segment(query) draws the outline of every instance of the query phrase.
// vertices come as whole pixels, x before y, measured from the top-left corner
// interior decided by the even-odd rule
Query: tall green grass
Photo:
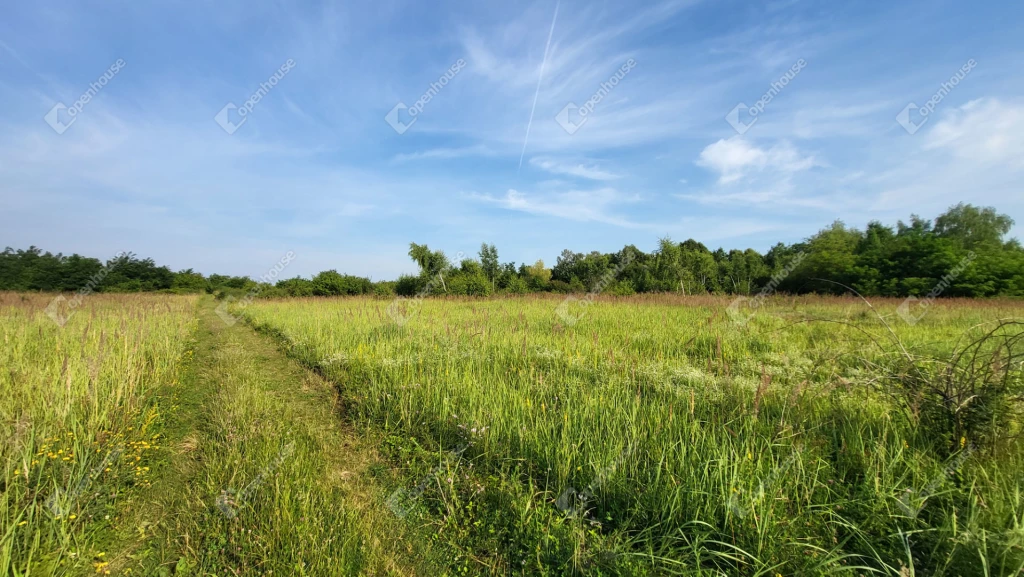
[[[870,367],[897,353],[875,315],[854,299],[774,298],[745,325],[733,323],[725,313],[728,298],[641,297],[599,300],[571,327],[555,314],[557,299],[428,300],[409,323],[399,326],[387,316],[388,301],[366,299],[269,301],[249,306],[244,313],[254,325],[283,339],[293,354],[338,382],[351,417],[393,434],[396,459],[416,467],[409,457],[421,446],[436,454],[473,441],[461,460],[433,481],[421,498],[426,521],[468,560],[467,570],[548,574],[580,572],[776,575],[807,574],[1012,574],[1024,566],[1024,461],[1017,441],[970,455],[954,470],[930,449],[933,441],[878,388]],[[875,303],[906,349],[922,354],[949,354],[958,335],[996,319],[1020,314],[1020,306],[1009,301],[943,303],[913,327],[897,319],[894,302]],[[555,503],[567,488],[595,487],[579,515],[566,515]],[[901,506],[909,488],[917,498],[927,487],[929,496],[916,516]]]
[[[0,293],[0,435],[4,440],[0,449],[0,575],[47,575],[109,572],[106,546],[122,510],[134,495],[149,488],[150,461],[162,448],[157,428],[163,416],[152,394],[176,381],[190,337],[195,328],[194,298],[157,296],[90,296],[62,328],[43,313],[51,296]]]

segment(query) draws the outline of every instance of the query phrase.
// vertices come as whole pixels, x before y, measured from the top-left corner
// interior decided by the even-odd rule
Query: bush
[[[276,287],[284,291],[287,295],[300,297],[309,296],[313,296],[314,292],[314,283],[310,280],[299,277],[283,280],[277,282]]]
[[[510,294],[525,294],[530,290],[525,280],[518,276],[512,276],[508,279],[506,291]]]
[[[464,296],[488,296],[491,292],[491,286],[489,280],[481,273],[473,274],[457,274],[446,280],[450,294]]]
[[[416,295],[422,290],[426,283],[421,277],[409,275],[402,275],[394,284],[394,292],[400,296],[411,297]]]
[[[1017,425],[1024,408],[1024,367],[1024,322],[1004,320],[954,351],[948,360],[918,357],[902,349],[893,366],[884,372],[885,377],[881,383],[882,390],[894,396],[913,424],[919,425],[925,439],[932,444],[939,455],[945,457],[956,453],[968,447],[979,448],[986,446],[994,449],[996,445],[1020,434]]]
[[[395,288],[396,283],[392,282],[380,281],[382,282],[375,283],[373,287],[373,295],[377,297],[386,298],[394,297],[396,293]]]
[[[334,270],[328,270],[320,273],[313,278],[312,283],[313,294],[317,296],[348,296],[366,294],[372,290],[372,283],[366,278],[340,274]]]
[[[552,280],[550,284],[551,290],[555,292],[562,293],[567,293],[572,292],[572,288],[570,284],[564,281],[560,280]]]
[[[622,296],[629,296],[635,294],[635,290],[631,281],[627,280],[623,280],[612,284],[607,291],[609,295]]]

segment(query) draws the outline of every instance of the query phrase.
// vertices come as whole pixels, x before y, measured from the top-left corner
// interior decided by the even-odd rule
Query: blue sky
[[[416,269],[406,255],[410,240],[455,253],[475,254],[483,241],[496,243],[502,260],[553,262],[562,249],[614,251],[629,243],[650,251],[661,236],[697,239],[712,247],[768,249],[775,241],[797,242],[838,218],[859,228],[874,218],[892,224],[914,212],[931,218],[958,201],[994,206],[1019,221],[1012,234],[1024,231],[1024,4],[1017,2],[831,2],[827,1],[509,2],[66,2],[7,2],[0,9],[0,244],[106,257],[127,249],[175,268],[258,276],[291,250],[296,256],[285,276],[306,275],[330,268],[380,279]],[[246,117],[238,115],[257,90]],[[763,102],[755,117],[745,108]]]

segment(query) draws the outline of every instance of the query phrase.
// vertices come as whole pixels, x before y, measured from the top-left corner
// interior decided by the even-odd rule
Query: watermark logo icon
[[[908,296],[897,308],[897,314],[906,322],[911,325],[917,324],[927,313],[931,302],[926,301],[914,307],[915,303],[921,302],[916,296]]]
[[[743,135],[758,121],[757,113],[757,109],[749,107],[744,103],[740,102],[726,116],[726,121],[735,129],[738,134]],[[743,122],[740,118],[740,111],[747,111],[752,118],[749,122]]]
[[[229,135],[233,134],[248,121],[248,115],[252,113],[256,105],[295,67],[294,59],[288,59],[267,81],[261,82],[259,87],[240,107],[232,102],[228,102],[214,117],[215,122]],[[236,111],[236,115],[241,119],[236,122],[231,120],[228,113],[232,110]]]
[[[580,107],[573,102],[570,102],[556,115],[555,120],[570,136],[574,134],[588,121],[587,113],[587,109]],[[573,122],[570,118],[570,111],[576,111],[579,118],[578,122]]]
[[[725,117],[726,121],[739,135],[743,135],[754,126],[767,105],[806,67],[807,63],[804,59],[798,59],[785,74],[775,81],[771,82],[769,89],[751,106],[747,106],[744,102],[738,103]],[[745,116],[750,118],[746,121],[741,119],[741,112],[746,112]]]
[[[280,451],[273,461],[263,468],[257,476],[238,493],[231,489],[221,491],[215,502],[216,507],[229,519],[234,519],[237,515],[237,509],[245,503],[265,481],[268,477],[274,474],[277,470],[295,451],[295,442],[291,441]]]
[[[414,116],[408,124],[399,120],[399,111],[408,109],[407,105],[400,101],[395,106],[385,117],[386,122],[400,135],[403,134],[417,122],[418,118]]]
[[[729,304],[726,310],[727,314],[734,323],[742,325],[748,322],[754,315],[754,309],[760,302],[745,296],[739,296]],[[744,307],[745,303],[748,306]]]
[[[87,104],[125,67],[126,63],[123,59],[119,59],[114,63],[95,81],[90,83],[88,90],[69,106],[61,102],[57,102],[44,116],[44,120],[59,136],[67,131],[77,120],[79,115]],[[62,115],[67,121],[61,120]]]
[[[928,121],[927,110],[924,110],[920,120],[915,123],[911,118],[911,110],[921,110],[919,106],[915,103],[911,102],[897,115],[896,120],[910,135],[914,134]]]
[[[386,501],[388,507],[397,517],[402,518],[408,515],[416,505],[416,497],[418,496],[403,488],[399,488],[390,494]]]
[[[426,282],[425,286],[412,297],[399,296],[392,300],[386,309],[386,314],[399,326],[403,326],[411,320],[418,312],[425,298],[430,295],[437,286],[445,287],[443,276],[445,270],[439,270],[432,278]],[[464,257],[465,252],[459,251],[454,259],[458,262]]]
[[[924,317],[939,295],[941,295],[966,268],[972,264],[977,255],[973,251],[969,251],[967,256],[961,260],[958,264],[940,279],[939,283],[921,299],[914,296],[908,296],[897,308],[897,314],[906,322],[911,325],[915,325]]]
[[[583,491],[579,491],[572,486],[567,487],[555,500],[555,506],[570,518],[576,518],[586,513],[588,503],[595,499],[597,493],[608,481],[627,457],[633,453],[634,447],[630,445],[623,449],[613,460],[609,465],[598,471],[594,479]]]
[[[60,518],[66,517],[77,499],[87,490],[97,477],[107,470],[108,466],[118,459],[123,452],[124,447],[119,447],[106,455],[102,462],[94,468],[71,490],[64,490],[58,489],[48,497],[45,503],[47,507],[55,517]]]
[[[234,326],[239,318],[229,312],[229,306],[234,302],[238,300],[234,295],[228,295],[223,300],[215,309],[215,312],[228,327]]]
[[[69,110],[65,104],[58,102],[43,118],[53,129],[59,135],[63,134],[67,129],[77,121],[77,112],[74,108]],[[66,123],[60,120],[60,111],[69,111],[65,114],[70,118]]]
[[[925,505],[927,501],[941,486],[943,481],[956,473],[975,450],[974,444],[970,444],[957,455],[955,459],[944,468],[941,474],[934,477],[919,491],[907,488],[897,502],[897,506],[911,519],[916,518]],[[961,442],[966,445],[965,440]]]
[[[806,256],[805,252],[800,252],[784,267],[771,276],[769,281],[754,297],[740,296],[736,297],[726,309],[726,313],[735,324],[744,325],[752,319],[757,309],[764,305],[765,299],[774,293],[781,282],[796,269]]]
[[[555,312],[568,326],[574,326],[582,317],[586,307],[590,306],[596,297],[606,289],[633,260],[633,253],[627,252],[614,268],[606,271],[593,285],[588,293],[582,299],[569,295],[556,307]]]
[[[453,458],[458,460],[472,443],[466,443],[457,449],[446,454],[443,463],[435,466],[420,481],[413,489],[399,488],[392,492],[386,500],[387,507],[399,518],[404,518],[415,508],[419,498],[433,481],[450,462]]]
[[[568,326],[574,326],[583,316],[586,307],[591,304],[592,299],[580,299],[570,295],[568,296],[557,306],[555,311],[559,318]]]
[[[607,80],[601,83],[599,88],[581,107],[570,101],[555,117],[555,121],[570,135],[574,134],[585,125],[595,108],[636,66],[636,59],[630,58]],[[575,111],[580,120],[574,122],[570,116],[570,111]]]
[[[924,105],[920,106],[913,102],[908,103],[896,116],[896,121],[908,134],[913,135],[929,120],[930,115],[951,91],[978,65],[974,59],[969,59],[949,80],[941,83],[940,87]]]
[[[51,318],[58,326],[63,327],[75,313],[74,307],[70,307],[66,298],[62,295],[57,295],[48,305],[45,310],[45,314]],[[65,313],[63,311],[68,308],[72,309]]]
[[[422,302],[422,297],[418,296],[413,298],[401,297],[396,297],[388,306],[385,313],[400,326],[403,326],[411,320],[417,313]]]
[[[422,94],[412,106],[407,106],[403,101],[399,101],[384,117],[385,121],[401,136],[416,123],[419,114],[423,112],[426,105],[460,72],[466,67],[466,61],[460,58],[451,66],[445,72],[437,81],[430,83],[430,88]],[[403,110],[407,111],[407,115],[412,119],[408,122],[404,122],[399,119],[399,112]]]
[[[773,490],[779,484],[782,477],[798,458],[802,448],[798,444],[788,458],[771,472],[768,477],[759,481],[757,491],[749,496],[749,504],[743,502],[745,491],[741,489],[733,489],[730,493],[727,503],[727,507],[733,514],[742,519],[751,513],[754,506],[765,498],[768,492]]]
[[[243,116],[239,122],[235,123],[229,119],[229,110],[237,110],[237,106],[232,102],[230,102],[215,115],[215,121],[230,135],[236,131],[247,122],[248,118]]]
[[[125,252],[120,252],[115,255],[114,259],[89,278],[84,287],[80,288],[69,301],[61,294],[54,297],[44,310],[45,314],[59,326],[64,327],[86,298],[94,292],[109,273],[112,266],[118,265],[125,256]]]
[[[243,310],[251,304],[262,290],[262,285],[257,285],[251,289],[240,299],[230,295],[226,296],[222,302],[216,307],[215,312],[228,327],[233,326],[239,320],[238,316],[230,311],[230,305],[236,301],[239,303],[239,307]],[[273,284],[280,274],[294,259],[295,255],[294,251],[288,251],[273,267],[260,277],[260,281],[267,284]]]

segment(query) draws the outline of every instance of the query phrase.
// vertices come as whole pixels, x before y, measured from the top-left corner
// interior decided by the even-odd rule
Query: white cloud
[[[455,148],[435,148],[413,153],[401,153],[394,156],[392,161],[399,162],[427,159],[450,159],[474,156],[497,156],[498,154],[495,150],[483,145],[476,145],[472,146]]]
[[[719,173],[719,184],[726,184],[740,180],[750,171],[773,171],[785,174],[790,174],[807,170],[815,166],[816,162],[813,156],[803,156],[790,144],[783,142],[767,149],[757,147],[739,136],[728,139],[722,139],[705,147],[695,164]]]
[[[981,165],[1007,165],[1015,169],[1024,168],[1024,105],[1009,105],[994,99],[978,99],[970,102],[946,115],[926,135],[925,150],[947,151],[961,160]]]
[[[555,174],[572,176],[601,181],[619,179],[621,175],[606,171],[593,164],[587,164],[581,162],[545,157],[533,157],[530,161],[531,164],[541,169]]]
[[[626,195],[612,188],[605,188],[587,191],[576,190],[542,195],[522,193],[514,189],[509,189],[504,197],[498,197],[490,195],[470,194],[470,198],[498,206],[505,209],[539,215],[550,216],[584,222],[590,221],[630,228],[641,228],[645,226],[611,214],[612,208],[618,205],[637,202],[640,198],[636,195]]]

